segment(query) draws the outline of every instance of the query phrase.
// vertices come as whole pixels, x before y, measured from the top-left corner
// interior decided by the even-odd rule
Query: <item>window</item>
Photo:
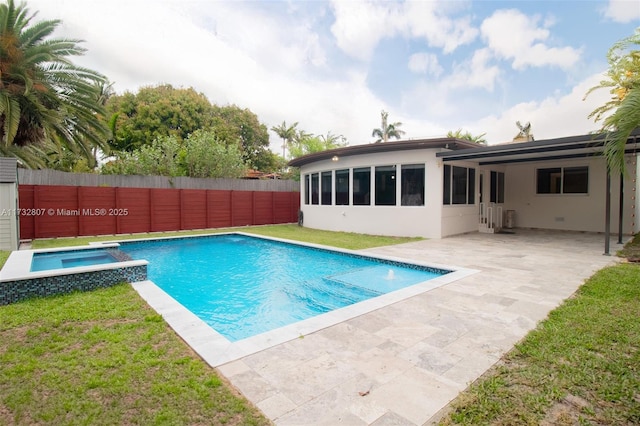
[[[336,201],[336,205],[349,205],[349,169],[344,170],[336,170],[335,175],[335,185]]]
[[[475,169],[456,166],[444,165],[444,173],[443,204],[447,205],[452,204],[475,204]]]
[[[371,170],[368,166],[367,168],[353,168],[353,205],[370,205],[371,172]]]
[[[444,165],[444,176],[443,183],[444,181],[443,190],[443,205],[447,205],[451,204],[451,165]]]
[[[568,167],[564,168],[563,183],[563,193],[568,194],[584,194],[588,193],[588,167],[584,166],[585,167]]]
[[[491,181],[491,185],[490,202],[499,204],[504,203],[504,173],[502,172],[491,171],[491,175],[490,179]]]
[[[307,206],[308,205],[310,201],[310,176],[309,174],[305,174],[304,179],[304,192],[305,190],[304,197],[304,202]]]
[[[315,205],[319,204],[319,173],[315,173],[311,175],[311,203]]]
[[[375,177],[376,181],[375,192],[375,205],[389,205],[396,206],[396,166],[379,166],[375,168]]]
[[[536,194],[584,194],[588,193],[588,167],[582,166],[580,167],[563,167],[538,169],[536,179]]]
[[[401,206],[424,206],[424,200],[425,172],[425,168],[424,164],[416,164],[412,165],[401,165]]]
[[[332,205],[332,172],[331,171],[327,172],[321,172],[321,205]]]

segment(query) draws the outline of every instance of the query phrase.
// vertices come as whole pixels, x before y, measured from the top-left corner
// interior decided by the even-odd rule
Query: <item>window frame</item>
[[[320,205],[332,205],[333,179],[333,171],[324,171],[320,173]]]
[[[473,167],[469,167],[444,164],[443,171],[443,205],[454,206],[466,206],[475,205],[475,197],[476,169]],[[462,193],[463,186],[465,194]]]
[[[350,179],[351,169],[339,169],[335,171],[334,185],[335,199],[335,205],[350,205],[350,200],[351,190]],[[339,191],[340,179],[346,174],[346,201],[344,198],[344,191]]]
[[[588,165],[581,166],[540,167],[535,169],[535,195],[550,196],[577,195],[589,195],[589,177],[590,171]],[[575,183],[575,180],[571,184],[573,188],[580,187],[581,190],[568,190],[567,185],[567,171],[572,172],[583,172],[574,176],[582,176],[584,181]]]
[[[375,201],[374,199],[375,206],[397,206],[397,169],[395,163],[394,165],[375,166],[374,170],[375,180]]]
[[[352,187],[353,201],[353,206],[372,206],[371,199],[372,179],[371,166],[365,167],[352,167],[353,181]],[[368,179],[366,188],[368,191],[363,194],[360,187],[360,183],[365,181],[355,177],[362,175],[368,174]],[[358,192],[356,195],[356,181],[358,185]]]
[[[419,163],[417,164],[402,164],[400,168],[400,180],[401,206],[413,206],[420,207],[425,205],[426,171],[426,167],[424,163]],[[414,172],[407,172],[410,171],[414,171],[420,169],[422,177],[419,182],[416,178]],[[417,185],[418,189],[410,193],[410,186]]]

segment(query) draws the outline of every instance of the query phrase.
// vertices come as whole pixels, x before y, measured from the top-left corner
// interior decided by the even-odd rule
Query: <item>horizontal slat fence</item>
[[[102,187],[20,184],[19,189],[20,225],[20,239],[124,234],[160,231],[169,231],[296,222],[299,208],[299,192],[226,190]]]

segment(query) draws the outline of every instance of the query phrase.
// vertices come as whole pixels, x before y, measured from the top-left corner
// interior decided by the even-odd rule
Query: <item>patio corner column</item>
[[[605,208],[605,244],[604,255],[610,255],[610,216],[611,194],[611,175],[610,170],[608,164],[606,169]]]
[[[619,216],[618,225],[619,223],[618,232],[618,239],[617,244],[623,244],[622,238],[623,230],[623,217],[624,199],[623,194],[624,196],[624,174],[622,171],[620,174],[619,198]]]

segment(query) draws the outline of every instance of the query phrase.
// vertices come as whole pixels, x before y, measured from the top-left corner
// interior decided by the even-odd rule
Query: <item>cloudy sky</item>
[[[346,137],[350,145],[373,143],[372,130],[380,126],[380,110],[388,111],[391,122],[401,121],[406,138],[438,137],[460,128],[476,135],[485,133],[490,145],[511,140],[518,131],[515,121],[530,122],[536,140],[589,133],[600,127],[586,116],[610,96],[604,89],[582,100],[588,89],[599,82],[607,68],[606,53],[613,43],[632,34],[640,25],[640,0],[557,1],[354,1],[106,0],[27,0],[31,12],[38,11],[38,19],[62,19],[57,36],[83,39],[87,53],[75,62],[103,73],[114,83],[115,92],[136,91],[142,86],[168,83],[176,87],[192,87],[219,105],[233,104],[252,110],[267,127],[299,121],[298,128],[317,135],[332,133]],[[279,139],[272,134],[272,148],[278,153]]]

